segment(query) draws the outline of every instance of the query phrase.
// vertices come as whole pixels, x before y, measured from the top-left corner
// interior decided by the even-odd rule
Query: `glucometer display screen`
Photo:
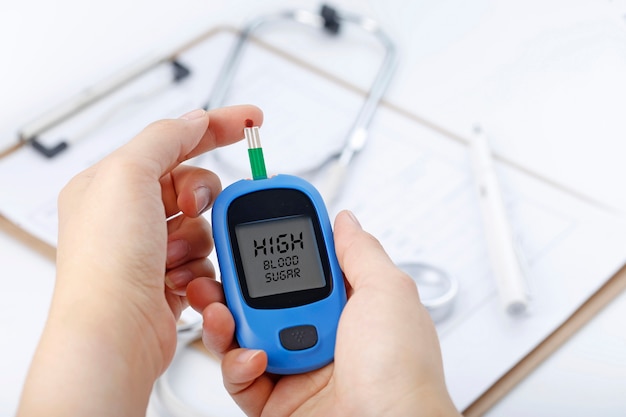
[[[261,220],[238,224],[235,228],[248,295],[252,298],[256,298],[325,287],[326,282],[311,218],[305,215],[298,215],[265,220]]]

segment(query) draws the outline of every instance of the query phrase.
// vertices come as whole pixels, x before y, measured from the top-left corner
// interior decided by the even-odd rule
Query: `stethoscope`
[[[216,80],[212,94],[206,108],[214,108],[222,106],[230,88],[247,41],[259,28],[283,21],[293,21],[337,36],[343,24],[351,24],[375,36],[385,48],[385,54],[381,65],[365,99],[346,137],[341,151],[330,156],[322,165],[329,164],[327,182],[321,193],[328,201],[332,201],[339,190],[352,160],[365,145],[368,137],[368,129],[378,106],[393,76],[397,60],[396,48],[390,37],[383,31],[378,23],[369,18],[354,14],[340,13],[328,5],[323,5],[318,14],[305,10],[288,10],[277,14],[262,16],[251,21],[240,31],[237,39],[225,61]],[[442,320],[450,315],[459,289],[457,280],[443,270],[425,263],[403,263],[398,266],[416,281],[418,288],[428,288],[428,296],[422,295],[421,300],[435,322]],[[153,396],[170,415],[201,417],[205,416],[181,401],[172,388],[166,371],[154,386]],[[183,322],[178,325],[178,346],[174,361],[189,344],[198,339],[201,333],[201,323],[197,321]]]
[[[249,22],[241,31],[235,43],[231,49],[215,81],[211,96],[206,106],[207,109],[219,107],[223,105],[236,74],[246,44],[254,33],[267,26],[285,21],[294,22],[337,37],[345,24],[352,25],[372,35],[383,47],[385,52],[382,62],[357,115],[345,138],[340,152],[331,155],[317,168],[327,167],[326,182],[320,191],[328,203],[332,202],[339,191],[349,166],[355,155],[365,146],[368,136],[368,129],[378,106],[393,77],[397,62],[397,51],[393,41],[375,20],[360,15],[341,12],[327,5],[322,5],[318,14],[307,10],[288,10],[274,14],[259,17]]]

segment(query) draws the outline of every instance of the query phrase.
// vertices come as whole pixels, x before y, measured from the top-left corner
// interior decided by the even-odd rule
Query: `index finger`
[[[210,119],[208,128],[198,144],[186,157],[186,159],[193,157],[216,148],[231,144],[238,141],[244,137],[243,130],[249,120],[256,126],[261,126],[263,121],[263,113],[258,107],[251,105],[240,105],[220,108],[208,111]]]
[[[236,142],[244,136],[243,131],[247,119],[252,120],[255,125],[260,125],[263,119],[263,115],[260,109],[251,105],[241,105],[216,109],[208,111],[196,110],[177,119],[166,119],[155,122],[148,126],[132,140],[112,154],[116,157],[129,157],[135,165],[148,169],[150,174],[153,178],[159,178],[182,162],[209,150]]]

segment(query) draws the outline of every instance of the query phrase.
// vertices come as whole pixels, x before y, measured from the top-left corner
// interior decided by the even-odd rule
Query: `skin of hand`
[[[214,278],[216,272],[206,257],[213,248],[209,224],[200,214],[210,206],[222,187],[216,175],[203,169],[182,165],[183,161],[214,148],[232,143],[242,138],[245,119],[252,119],[258,126],[264,117],[259,109],[252,106],[235,106],[211,111],[197,110],[173,120],[161,120],[150,125],[129,142],[71,180],[59,195],[59,234],[57,252],[57,278],[48,319],[26,380],[18,412],[18,416],[117,416],[144,415],[153,384],[172,359],[176,344],[176,321],[186,304],[185,286],[196,277]]]
[[[281,376],[265,373],[267,357],[264,351],[239,348],[234,338],[234,319],[225,305],[222,291],[217,281],[201,278],[196,279],[187,286],[187,295],[192,307],[203,313],[203,342],[208,349],[222,359],[222,369],[225,387],[241,408],[250,416],[361,416],[460,416],[450,398],[445,385],[439,342],[433,322],[421,303],[414,281],[395,266],[375,238],[363,230],[352,213],[345,211],[336,216],[334,234],[337,256],[346,279],[348,300],[339,322],[334,362],[318,370],[300,375]]]

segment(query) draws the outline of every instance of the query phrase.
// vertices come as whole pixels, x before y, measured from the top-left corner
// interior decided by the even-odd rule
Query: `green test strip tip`
[[[265,165],[262,148],[251,148],[253,149],[248,149],[248,153],[250,161],[252,173],[253,180],[263,179],[267,179],[267,175]]]

